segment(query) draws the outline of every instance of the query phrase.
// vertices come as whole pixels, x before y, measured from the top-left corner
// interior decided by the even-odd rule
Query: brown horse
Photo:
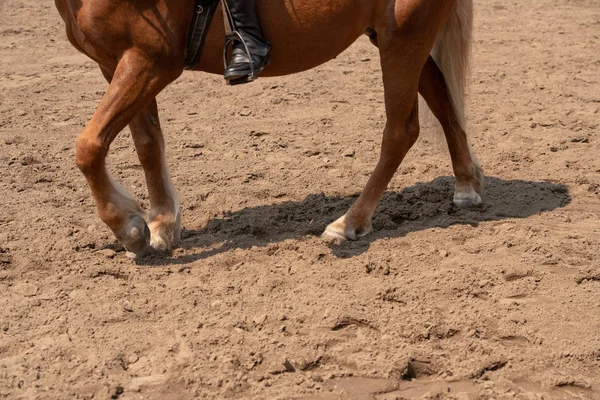
[[[261,0],[259,4],[260,19],[265,35],[272,42],[272,60],[261,76],[279,76],[307,70],[334,58],[352,44],[361,34],[366,33],[379,49],[383,74],[387,122],[384,132],[380,159],[362,194],[346,214],[328,226],[324,235],[332,238],[353,239],[370,233],[372,216],[383,193],[401,162],[419,135],[418,92],[422,95],[443,129],[449,148],[456,180],[455,204],[469,207],[482,202],[479,193],[483,185],[483,175],[469,146],[465,132],[464,97],[471,39],[472,15],[472,0]],[[76,143],[76,163],[86,178],[96,201],[100,217],[129,251],[139,255],[149,247],[166,251],[178,244],[180,232],[180,209],[165,161],[164,141],[158,118],[156,95],[183,73],[186,43],[195,0],[54,0],[66,25],[67,35],[73,46],[96,61],[110,84],[94,115]],[[105,161],[111,142],[128,123],[146,178],[151,206],[146,224],[143,211],[131,195],[108,175]],[[223,73],[222,56],[224,33],[220,8],[211,26],[198,70],[219,74]]]

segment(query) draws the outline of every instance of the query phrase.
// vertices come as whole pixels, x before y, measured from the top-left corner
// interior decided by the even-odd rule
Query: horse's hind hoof
[[[356,240],[372,232],[372,227],[370,219],[367,224],[361,224],[351,220],[345,215],[328,225],[321,237],[326,240],[337,242],[348,240]]]
[[[139,257],[143,255],[147,249],[150,241],[151,234],[150,230],[142,216],[133,216],[128,222],[124,230],[124,234],[117,237],[127,250],[128,253],[132,253]]]
[[[474,192],[458,192],[454,194],[453,202],[456,207],[461,209],[476,208],[480,207],[482,203],[481,196],[477,192],[473,191]]]

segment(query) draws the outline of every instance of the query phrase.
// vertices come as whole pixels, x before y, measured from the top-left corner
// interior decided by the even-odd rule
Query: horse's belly
[[[307,70],[330,60],[346,49],[361,35],[369,24],[370,10],[365,9],[367,2],[359,0],[262,0],[260,7],[261,22],[265,36],[272,43],[271,62],[261,75],[266,76],[285,75]],[[220,74],[223,70],[222,56],[223,52],[224,32],[222,15],[219,10],[213,19],[202,56],[197,70]]]

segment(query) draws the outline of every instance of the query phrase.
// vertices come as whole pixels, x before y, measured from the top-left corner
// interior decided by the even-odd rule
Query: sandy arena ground
[[[172,256],[136,263],[126,257],[98,217],[85,180],[74,165],[74,142],[107,87],[96,65],[70,47],[53,1],[0,0],[0,399],[222,399],[385,400],[419,398],[458,399],[600,399],[600,3],[596,0],[477,0],[472,94],[469,101],[470,137],[488,177],[482,210],[458,211],[451,204],[453,181],[448,154],[433,138],[429,125],[392,182],[374,221],[375,234],[357,242],[332,247],[317,237],[328,223],[344,213],[366,181],[377,160],[384,119],[378,52],[364,37],[337,59],[312,71],[235,88],[226,87],[220,77],[187,73],[159,96],[172,174],[183,205],[184,240]],[[144,180],[128,132],[123,132],[113,145],[109,161],[114,175],[148,206]]]

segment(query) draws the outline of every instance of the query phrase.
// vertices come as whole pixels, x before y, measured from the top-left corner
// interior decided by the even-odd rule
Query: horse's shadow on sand
[[[457,209],[452,202],[454,178],[440,177],[428,183],[419,183],[400,192],[388,192],[383,196],[373,221],[374,233],[357,241],[331,245],[332,253],[339,258],[351,257],[366,252],[373,241],[383,238],[395,238],[402,237],[409,233],[434,228],[446,228],[453,225],[466,224],[476,227],[481,222],[502,220],[512,218],[525,218],[543,212],[566,206],[571,200],[567,187],[561,184],[515,180],[508,181],[491,177],[486,178],[486,188],[483,196],[483,205],[476,209]],[[138,260],[139,264],[152,266],[186,264],[234,249],[246,249],[256,246],[260,247],[290,239],[297,239],[320,235],[328,224],[347,211],[358,195],[344,197],[315,194],[307,197],[301,202],[288,201],[276,204],[247,208],[226,214],[221,218],[209,220],[201,230],[183,230],[181,246],[185,254],[168,257],[152,256]],[[206,249],[197,253],[189,254],[192,249]]]

